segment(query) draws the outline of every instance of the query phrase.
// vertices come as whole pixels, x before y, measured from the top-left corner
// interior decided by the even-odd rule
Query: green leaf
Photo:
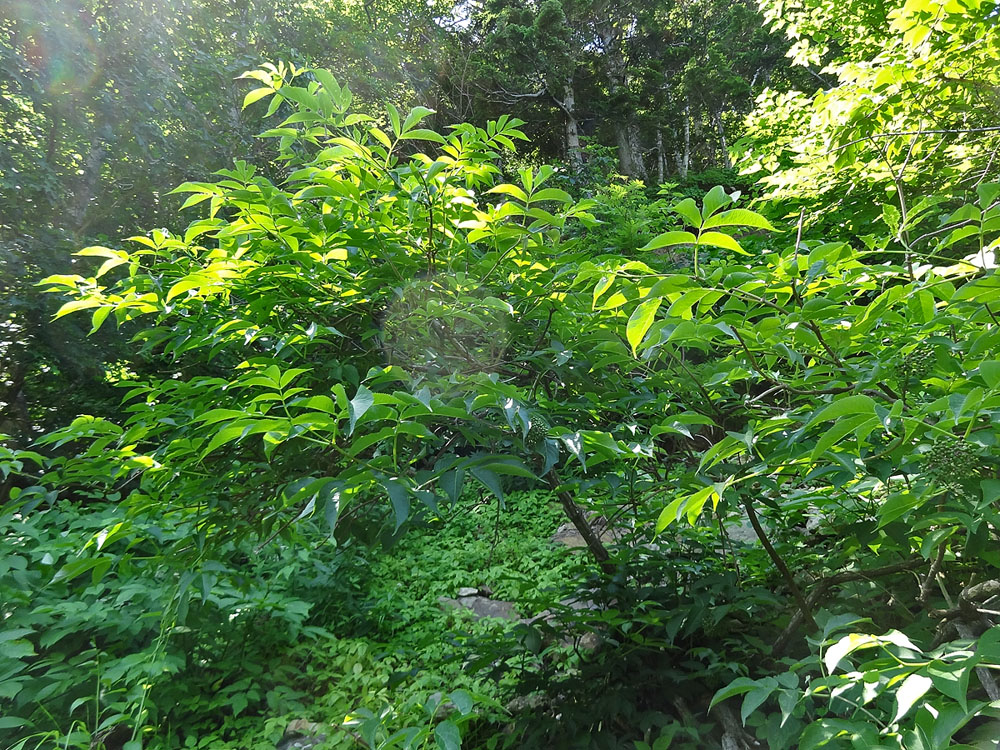
[[[743,249],[737,241],[731,236],[718,232],[703,232],[698,238],[698,245],[707,245],[717,247],[735,252],[744,255],[750,255],[750,253]]]
[[[311,71],[314,77],[328,94],[336,100],[342,90],[335,78],[329,70],[318,68]]]
[[[399,140],[420,140],[429,141],[441,144],[446,142],[442,136],[433,130],[425,129],[412,129],[414,130],[405,131]]]
[[[725,687],[718,690],[713,697],[710,703],[709,710],[722,701],[735,696],[744,694],[760,687],[759,681],[745,677],[741,677],[732,681]]]
[[[234,716],[239,716],[247,707],[249,703],[247,696],[241,692],[233,695],[230,699],[230,707]]]
[[[341,493],[335,490],[330,492],[324,508],[324,516],[332,534],[335,529],[339,518]]]
[[[92,321],[91,329],[89,333],[92,334],[97,332],[105,321],[113,308],[110,306],[105,307],[101,307],[95,310],[92,316],[91,323]]]
[[[702,230],[726,226],[739,226],[774,231],[775,229],[765,217],[753,211],[746,209],[732,209],[709,217],[702,225]]]
[[[831,741],[844,735],[850,736],[855,735],[862,736],[868,726],[865,722],[839,719],[821,719],[810,724],[802,733],[798,741],[797,750],[811,750],[828,746]],[[870,745],[857,745],[854,747],[870,747]],[[838,748],[843,746],[838,744]]]
[[[62,305],[53,318],[58,319],[64,316],[80,310],[98,307],[103,304],[101,300],[96,298],[83,298],[85,299],[73,300]]]
[[[535,192],[530,197],[531,202],[544,201],[557,201],[561,203],[567,204],[572,202],[572,196],[567,192],[563,190],[555,188],[547,188]]]
[[[390,124],[394,134],[398,139],[401,133],[399,113],[395,106],[388,102],[387,109],[390,120]]]
[[[687,198],[674,205],[673,210],[684,218],[691,227],[700,228],[702,221],[702,217],[695,201],[691,198]]]
[[[471,695],[466,690],[459,689],[448,694],[449,699],[455,706],[458,711],[463,715],[468,715],[473,709],[475,702]]]
[[[306,89],[299,87],[286,85],[279,88],[278,93],[283,97],[297,104],[302,108],[316,112],[320,112],[322,109],[317,98]]]
[[[931,679],[936,690],[946,696],[956,701],[963,711],[967,711],[967,698],[969,679],[974,667],[974,659],[967,659],[957,663],[947,663],[937,660],[926,667],[925,672]]]
[[[1000,665],[1000,626],[994,626],[982,634],[976,644],[976,653],[977,661],[984,663],[995,665]]]
[[[368,132],[374,137],[387,149],[392,149],[392,143],[390,138],[384,131],[377,127],[371,127]]]
[[[434,733],[437,745],[440,750],[460,750],[462,743],[460,732],[456,724],[449,720],[445,720],[435,726]]]
[[[523,203],[527,203],[528,197],[523,189],[513,184],[506,183],[495,186],[485,192],[489,194],[501,194],[508,195]]]
[[[596,308],[599,299],[612,285],[616,277],[614,274],[606,274],[599,280],[594,289],[593,294],[592,306]]]
[[[121,258],[125,254],[121,251],[114,250],[103,246],[89,246],[78,251],[73,255],[85,257],[101,257],[109,259]]]
[[[632,349],[633,357],[637,354],[637,349],[655,319],[656,314],[662,302],[662,298],[652,298],[640,303],[629,318],[626,329],[626,337]]]
[[[732,198],[727,194],[722,186],[715,186],[704,196],[702,215],[706,220],[714,214],[720,208],[732,202]]]
[[[460,468],[456,468],[443,473],[439,481],[439,485],[446,494],[451,502],[454,503],[459,499],[464,482],[464,471]]]
[[[393,509],[395,517],[395,527],[394,531],[398,531],[408,518],[410,509],[410,502],[409,491],[403,484],[396,480],[388,479],[381,482],[389,496]]]
[[[270,87],[261,87],[253,90],[246,94],[243,101],[242,109],[245,109],[252,104],[266,97],[275,93],[274,89]]]
[[[747,693],[743,701],[741,708],[741,720],[745,724],[748,717],[767,700],[778,687],[777,682],[774,678],[767,678],[761,681],[762,685]]]
[[[693,245],[697,243],[697,239],[693,233],[686,231],[670,231],[657,236],[639,250],[642,251],[649,251],[661,248],[685,244],[689,244]]]
[[[858,429],[863,430],[880,425],[881,421],[877,417],[867,414],[850,415],[840,420],[833,426],[825,430],[819,438],[810,455],[810,460],[814,461],[843,438]]]
[[[931,679],[921,674],[913,673],[906,678],[896,691],[897,708],[892,723],[896,723],[906,715],[917,701],[929,690],[933,683]]]
[[[410,134],[411,129],[428,116],[434,114],[434,110],[428,108],[423,106],[417,106],[410,110],[402,126],[401,131],[404,134]],[[443,137],[440,142],[443,142]]]
[[[845,397],[835,401],[820,411],[809,420],[808,425],[839,418],[848,415],[875,415],[875,402],[870,396],[859,394]]]
[[[501,481],[498,475],[492,471],[481,466],[475,466],[470,469],[471,475],[487,489],[496,496],[501,505],[504,503],[504,495]]]
[[[539,478],[518,459],[499,461],[479,465],[480,468],[498,474],[516,476],[524,478],[537,480]]]
[[[913,493],[907,490],[903,490],[891,494],[878,510],[879,523],[877,528],[881,528],[914,510],[924,505],[927,500],[927,496]]]
[[[169,302],[176,297],[188,291],[202,287],[209,283],[204,276],[197,274],[193,274],[183,278],[172,286],[168,291],[165,300]]]
[[[374,404],[375,400],[374,394],[364,385],[360,385],[355,396],[349,403],[349,423],[348,436],[353,435],[354,430],[357,423]]]
[[[828,649],[824,657],[824,663],[828,672],[832,674],[836,669],[839,663],[849,654],[860,649],[870,648],[879,645],[879,639],[870,635],[853,633],[843,637],[835,644]]]
[[[997,389],[1000,385],[1000,361],[994,360],[980,362],[979,369],[980,374],[990,389]]]

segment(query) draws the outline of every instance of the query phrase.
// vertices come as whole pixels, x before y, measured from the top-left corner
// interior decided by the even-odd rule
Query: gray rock
[[[520,619],[514,603],[500,600],[495,600],[480,595],[460,596],[457,600],[444,597],[438,599],[443,608],[462,609],[470,611],[479,619],[488,618],[494,618],[515,621]]]
[[[320,734],[316,735],[302,735],[291,737],[287,737],[281,740],[276,747],[276,750],[308,750],[317,746],[326,741],[327,738],[325,734]]]
[[[458,596],[459,598],[475,596],[481,593],[478,588],[472,587],[463,587],[458,590]]]
[[[748,518],[743,518],[738,524],[734,524],[726,526],[726,531],[731,541],[747,544],[759,544],[759,539]]]
[[[308,750],[317,746],[326,741],[327,735],[319,732],[321,725],[302,719],[296,719],[289,723],[285,730],[285,734],[281,741],[276,745],[276,750]]]
[[[611,544],[619,542],[624,536],[627,530],[623,528],[616,528],[609,525],[606,519],[595,517],[590,520],[591,527],[602,543]],[[586,541],[572,523],[566,523],[559,527],[550,541],[572,548],[586,547]]]
[[[561,600],[560,604],[569,608],[575,611],[597,611],[601,607],[591,600],[576,599],[572,598],[567,599]]]

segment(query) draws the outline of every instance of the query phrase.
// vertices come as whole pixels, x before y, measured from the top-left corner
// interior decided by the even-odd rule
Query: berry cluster
[[[904,357],[901,367],[901,373],[904,378],[912,378],[921,379],[929,374],[932,370],[934,366],[936,358],[935,348],[932,344],[925,342],[918,345],[914,350]]]
[[[951,437],[939,437],[924,455],[924,463],[926,474],[941,486],[956,484],[978,474],[980,469],[981,461],[974,445],[966,441]]]
[[[523,441],[526,448],[533,450],[539,447],[548,435],[549,426],[539,419],[533,419]]]

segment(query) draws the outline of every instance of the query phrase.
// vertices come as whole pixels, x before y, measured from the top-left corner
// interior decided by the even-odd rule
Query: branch
[[[926,563],[923,559],[916,559],[892,564],[879,568],[860,571],[849,571],[818,580],[812,584],[812,590],[806,601],[810,607],[814,607],[825,594],[829,588],[844,583],[879,578],[916,569]],[[792,617],[785,629],[775,641],[772,647],[772,654],[776,659],[782,655],[792,636],[804,620],[804,613],[799,609]]]
[[[559,499],[566,514],[585,542],[604,573],[611,575],[615,572],[615,568],[610,561],[610,556],[606,548],[587,520],[583,511],[575,502],[567,490],[561,487],[561,480],[552,468],[546,475],[547,482]]]
[[[934,129],[910,131],[897,131],[885,133],[871,134],[851,141],[828,151],[827,154],[835,153],[857,144],[871,139],[880,138],[894,138],[898,137],[943,134],[965,134],[995,132],[1000,131],[1000,126],[990,126],[978,128]]]

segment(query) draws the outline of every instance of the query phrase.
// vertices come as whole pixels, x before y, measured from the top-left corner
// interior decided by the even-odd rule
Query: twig
[[[938,552],[928,571],[927,575],[921,584],[919,597],[919,601],[922,606],[926,608],[928,603],[933,585],[941,568],[946,549],[946,545],[942,543],[939,547]]]
[[[867,135],[861,138],[853,140],[847,143],[830,150],[828,153],[835,153],[867,140],[878,138],[893,138],[897,137],[942,134],[965,134],[987,132],[995,132],[1000,131],[1000,126],[990,126],[990,127],[959,129],[933,129],[914,131],[901,131]]]
[[[747,513],[750,523],[769,556],[781,573],[798,605],[805,621],[813,630],[819,629],[812,615],[812,608],[803,595],[787,565],[771,544],[759,520],[751,501],[744,492],[740,497],[744,508]]]

